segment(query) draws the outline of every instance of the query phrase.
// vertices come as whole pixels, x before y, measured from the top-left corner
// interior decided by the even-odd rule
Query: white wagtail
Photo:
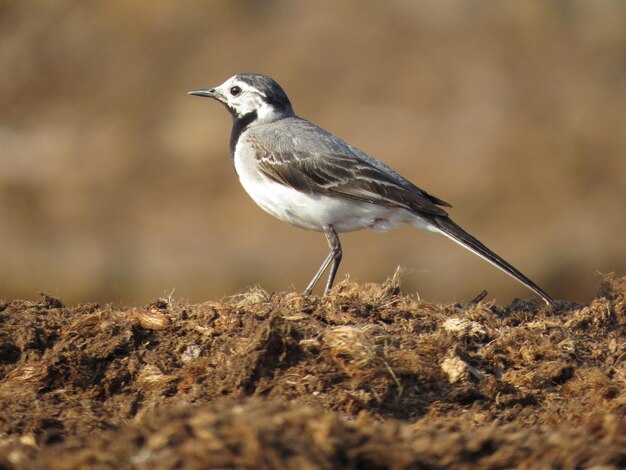
[[[309,295],[324,272],[330,267],[325,293],[331,288],[342,257],[342,250],[337,232],[346,232],[366,228],[381,231],[392,229],[404,223],[447,237],[504,271],[541,297],[548,305],[555,306],[554,301],[549,295],[514,267],[452,221],[442,206],[451,207],[448,203],[417,187],[383,163],[306,120],[295,115],[288,97],[280,85],[270,77],[258,74],[237,74],[216,88],[192,90],[189,94],[216,99],[227,107],[233,118],[233,126],[230,139],[230,149],[235,168],[243,187],[262,209],[279,219],[299,227],[324,233],[331,251],[303,293]]]

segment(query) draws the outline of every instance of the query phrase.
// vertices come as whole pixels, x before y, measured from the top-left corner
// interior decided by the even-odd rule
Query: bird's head
[[[187,94],[216,99],[225,105],[235,119],[241,119],[254,113],[259,121],[269,121],[294,114],[288,97],[280,85],[270,77],[259,74],[248,73],[235,75],[216,88],[192,90]]]

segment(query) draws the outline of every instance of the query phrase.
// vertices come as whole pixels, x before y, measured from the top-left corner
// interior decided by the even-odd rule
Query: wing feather
[[[309,194],[317,193],[345,198],[368,203],[397,207],[402,207],[415,212],[443,216],[447,215],[446,211],[438,206],[449,206],[449,204],[427,193],[400,176],[381,162],[354,148],[334,136],[306,121],[296,118],[292,128],[282,121],[280,132],[270,127],[247,135],[248,142],[255,150],[260,171],[270,179]],[[259,131],[265,132],[262,139],[258,134]]]

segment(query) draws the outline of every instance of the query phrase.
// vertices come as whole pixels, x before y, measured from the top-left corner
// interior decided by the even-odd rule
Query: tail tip
[[[548,296],[542,296],[542,300],[546,303],[547,306],[553,310],[556,310],[557,308],[557,303],[555,300]]]

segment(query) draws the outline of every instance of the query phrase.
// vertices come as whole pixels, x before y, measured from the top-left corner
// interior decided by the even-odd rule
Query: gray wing
[[[417,212],[443,216],[448,215],[440,206],[451,206],[444,201],[431,195],[414,185],[381,162],[353,147],[331,134],[303,119],[292,117],[271,124],[254,127],[247,134],[247,141],[256,151],[259,168],[268,178],[304,192],[331,195],[359,201],[394,207],[401,207]]]

